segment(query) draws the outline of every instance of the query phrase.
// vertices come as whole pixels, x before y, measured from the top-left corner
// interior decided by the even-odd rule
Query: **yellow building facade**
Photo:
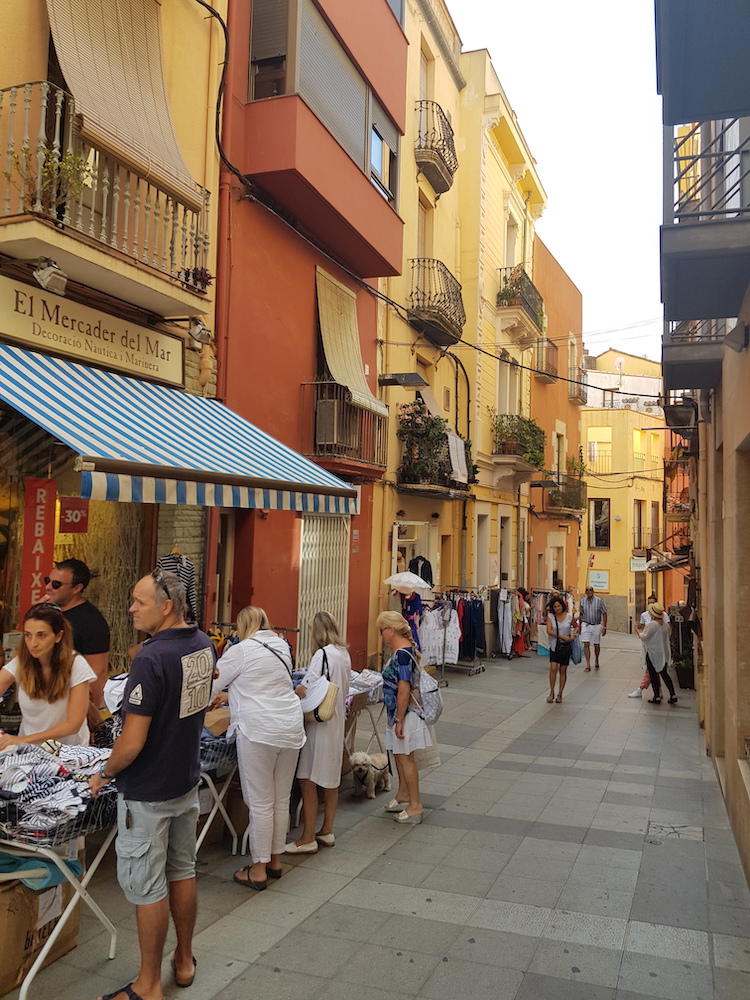
[[[419,0],[406,6],[404,29],[410,43],[407,83],[407,130],[401,141],[399,211],[404,223],[404,263],[402,276],[380,280],[380,290],[404,309],[381,303],[380,380],[391,413],[388,472],[374,494],[374,557],[371,578],[371,655],[379,645],[374,619],[393,599],[382,581],[420,556],[429,561],[434,588],[514,587],[524,583],[528,509],[528,482],[538,469],[529,459],[516,419],[529,420],[530,374],[526,367],[545,321],[542,310],[522,303],[524,282],[532,271],[534,224],[547,201],[531,155],[486,51],[464,53],[447,8],[440,0]]]
[[[658,547],[663,537],[663,432],[651,430],[664,420],[654,414],[627,408],[585,407],[582,412],[582,438],[586,468],[587,510],[583,521],[582,572],[579,586],[582,591],[591,584],[607,603],[610,629],[630,633],[645,607],[646,597],[660,582],[647,571],[649,549]]]

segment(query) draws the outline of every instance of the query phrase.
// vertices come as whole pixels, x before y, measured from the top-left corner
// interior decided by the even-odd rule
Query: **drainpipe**
[[[526,195],[524,206],[524,217],[523,240],[523,251],[522,260],[523,268],[526,268],[527,243],[528,241],[528,207],[531,196],[531,191],[529,190]]]

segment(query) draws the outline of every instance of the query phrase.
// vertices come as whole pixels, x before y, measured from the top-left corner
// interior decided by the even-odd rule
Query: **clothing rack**
[[[479,588],[468,588],[464,586],[441,584],[433,587],[433,591],[442,591],[435,603],[443,607],[450,606],[453,610],[453,601],[462,599],[469,600],[483,601]],[[453,669],[466,669],[468,676],[473,676],[485,671],[485,667],[480,659],[476,654],[472,659],[463,658],[458,655],[456,664],[445,664],[445,651],[447,635],[443,635],[443,654],[441,666],[441,676],[439,680],[439,686],[449,686],[445,676],[445,667],[449,666]]]

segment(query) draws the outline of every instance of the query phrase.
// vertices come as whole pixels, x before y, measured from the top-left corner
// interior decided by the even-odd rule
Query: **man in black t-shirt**
[[[99,610],[84,597],[84,592],[91,579],[91,572],[83,561],[71,558],[57,563],[45,579],[47,600],[59,606],[72,627],[74,648],[85,658],[95,673],[97,679],[91,683],[91,699],[96,709],[103,707],[103,690],[108,674],[108,658],[110,646],[110,631],[106,620]]]
[[[138,979],[110,997],[123,1000],[134,994],[144,1000],[162,1000],[161,967],[171,911],[178,942],[172,961],[176,986],[191,986],[196,972],[192,944],[197,902],[195,856],[200,766],[200,736],[210,696],[215,666],[215,650],[207,635],[185,622],[186,600],[185,587],[175,574],[156,570],[135,585],[131,610],[135,629],[151,634],[133,660],[123,697],[124,727],[101,771],[89,781],[94,796],[115,776],[118,788],[118,880],[128,900],[136,905],[141,962]]]

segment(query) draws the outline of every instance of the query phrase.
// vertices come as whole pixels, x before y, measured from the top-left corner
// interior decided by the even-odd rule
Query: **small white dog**
[[[368,799],[375,799],[377,791],[390,791],[391,783],[387,755],[382,753],[370,754],[360,751],[351,754],[351,762],[354,781],[354,794],[359,795],[366,793]]]

